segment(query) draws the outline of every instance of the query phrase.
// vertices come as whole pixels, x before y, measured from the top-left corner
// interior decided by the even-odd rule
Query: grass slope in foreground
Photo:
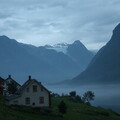
[[[105,109],[98,107],[86,106],[88,105],[77,103],[70,101],[69,97],[58,97],[56,98],[52,98],[52,109],[51,107],[52,112],[46,113],[35,112],[32,108],[26,107],[17,107],[17,109],[11,109],[11,108],[4,105],[3,102],[1,97],[0,99],[0,120],[120,120],[120,116],[116,113],[110,110]],[[57,107],[61,100],[65,100],[64,101],[67,105],[67,113],[62,117],[58,116],[58,109]]]

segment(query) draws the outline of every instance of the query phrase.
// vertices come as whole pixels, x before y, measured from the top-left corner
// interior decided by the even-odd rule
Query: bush
[[[85,104],[89,106],[91,106],[90,102],[86,102]]]
[[[83,102],[80,96],[78,94],[75,99],[76,99],[77,102],[82,103],[83,103]]]
[[[75,97],[76,95],[76,91],[72,91],[69,93],[71,97]]]
[[[65,114],[67,111],[67,107],[65,103],[63,102],[65,101],[61,101],[59,105],[58,106],[59,112],[63,114]]]
[[[94,100],[95,96],[93,92],[92,91],[88,91],[84,93],[82,99],[84,102],[85,103],[89,105],[90,105],[90,101]]]

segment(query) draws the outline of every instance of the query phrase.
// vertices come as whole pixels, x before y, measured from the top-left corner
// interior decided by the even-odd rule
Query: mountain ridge
[[[72,79],[72,83],[78,84],[100,84],[98,83],[107,84],[111,84],[116,83],[114,84],[120,83],[120,66],[120,46],[120,24],[118,24],[113,31],[113,34],[110,40],[105,46],[101,48],[98,52],[93,58],[89,65],[88,66],[85,71],[84,71],[80,74],[74,78]]]
[[[17,42],[16,40],[8,38],[7,36],[0,36],[0,67],[1,65],[0,72],[0,76],[7,76],[9,73],[20,81],[23,82],[24,79],[29,75],[31,75],[36,78],[42,81],[42,82],[59,81],[65,79],[69,79],[74,76],[76,75],[85,68],[86,65],[87,67],[87,63],[84,64],[86,64],[84,67],[84,68],[79,65],[69,56],[68,55],[63,53],[64,52],[58,52],[54,50],[50,49],[46,49],[44,46],[36,47],[32,45],[29,45]],[[81,61],[78,63],[81,64]]]

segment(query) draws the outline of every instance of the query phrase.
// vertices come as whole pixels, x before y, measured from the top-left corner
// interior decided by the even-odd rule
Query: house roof
[[[10,74],[7,79],[5,81],[9,80],[9,79],[13,81],[13,82],[19,86],[22,86],[12,78]]]
[[[3,81],[4,83],[4,79],[0,77],[0,85]]]
[[[30,79],[28,80],[27,80],[15,94],[10,96],[6,97],[7,100],[11,100],[21,96],[21,95],[25,89],[26,88],[31,84],[34,82],[35,82],[40,86],[44,88],[42,89],[44,89],[49,93],[51,92],[46,88],[39,82],[35,79]]]
[[[42,89],[44,89],[48,92],[50,93],[50,91],[46,88],[39,82],[35,79],[30,79],[26,81],[16,93],[17,94],[22,94],[22,93],[24,90],[26,88],[31,84],[34,82],[35,82],[40,86],[44,88]]]
[[[42,89],[44,89],[48,92],[50,93],[50,91],[46,88],[39,82],[35,79],[30,79],[26,81],[16,93],[19,94],[21,94],[24,90],[24,89],[34,82],[35,82],[40,86],[44,88]]]

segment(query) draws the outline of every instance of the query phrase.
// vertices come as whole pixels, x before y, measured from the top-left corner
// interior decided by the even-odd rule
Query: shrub
[[[76,91],[72,91],[69,93],[71,97],[75,97],[76,95]]]
[[[63,114],[65,114],[67,111],[67,107],[65,103],[63,102],[65,101],[61,101],[59,105],[58,106],[59,112]]]

